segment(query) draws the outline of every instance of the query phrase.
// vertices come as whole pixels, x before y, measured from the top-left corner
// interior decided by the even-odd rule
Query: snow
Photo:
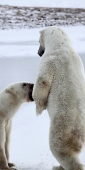
[[[17,30],[19,29],[10,30],[10,28],[7,32],[7,30],[0,30],[0,56],[5,57],[29,57],[27,56],[34,57],[38,57],[37,52],[37,51],[39,44],[38,40],[39,36],[39,31],[43,28],[40,28],[36,29],[25,29]],[[75,26],[77,27],[72,26],[70,27],[60,27],[63,28],[70,38],[72,42],[73,46],[75,49],[79,54],[85,52],[85,27],[83,26]],[[11,47],[11,51],[10,49]]]
[[[24,29],[19,30],[15,29],[17,30],[0,30],[0,38],[1,36],[0,43],[0,55],[2,55],[4,57],[11,57],[9,56],[19,57],[24,56],[22,57],[26,56],[24,57],[28,56],[26,57],[31,56],[35,56],[36,53],[37,55],[37,49],[39,44],[38,41],[39,33],[39,29],[33,29],[33,31],[30,29],[29,31],[28,29],[22,30]],[[32,31],[33,32],[33,36],[29,36],[32,35]],[[11,51],[10,49],[11,46]],[[4,49],[6,50],[3,50]]]
[[[65,26],[73,25],[76,26],[81,25],[85,25],[85,9],[73,8],[58,8],[40,7],[25,7],[23,6],[21,7],[5,5],[0,5],[0,29],[20,29],[25,28],[23,29],[33,28],[37,28],[49,26],[53,25],[62,26],[62,25]]]
[[[1,0],[0,0],[0,4],[6,5],[21,6],[36,6],[51,7],[66,7],[81,8],[85,8],[85,0],[79,1],[81,0],[63,0],[65,1],[61,0],[48,0],[50,1],[46,0],[45,1],[41,0],[34,0],[36,1],[32,0],[31,1],[29,0],[3,0],[5,1]]]
[[[41,116],[37,117],[36,115],[34,102],[30,103],[27,103],[23,105],[22,106],[16,115],[13,120],[13,124],[11,140],[10,155],[10,161],[15,163],[18,168],[22,170],[47,170],[51,170],[53,165],[59,165],[58,163],[53,156],[50,150],[49,145],[49,123],[50,123],[47,111],[44,111]],[[36,79],[38,66],[40,61],[40,57],[37,54],[37,52],[39,45],[38,41],[39,37],[39,31],[43,28],[40,28],[36,29],[25,29],[17,30],[19,29],[13,30],[0,30],[0,74],[1,72],[0,78],[1,76],[0,91],[4,88],[9,84],[14,82],[23,81],[33,82],[34,83]],[[84,65],[85,67],[85,58],[84,60],[85,52],[85,27],[83,26],[77,26],[75,27],[62,27],[71,39],[74,48],[79,54],[80,55]],[[82,161],[84,164],[85,160],[85,151],[84,151],[81,156]]]

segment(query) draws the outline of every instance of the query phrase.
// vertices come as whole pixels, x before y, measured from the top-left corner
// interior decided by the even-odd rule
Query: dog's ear
[[[6,89],[5,92],[11,94],[12,96],[16,96],[15,95],[12,90]]]

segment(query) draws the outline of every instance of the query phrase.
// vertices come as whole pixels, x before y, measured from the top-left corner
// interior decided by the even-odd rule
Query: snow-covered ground
[[[52,0],[45,0],[47,1],[39,0],[30,0],[32,1],[26,0],[0,0],[0,29],[19,29],[26,28],[24,29],[32,28],[36,28],[54,25],[64,26],[67,25],[67,26],[72,25],[72,26],[77,25],[85,25],[85,0],[79,1],[81,0]]]
[[[37,29],[24,29],[18,30],[20,29],[8,30],[0,30],[0,56],[5,57],[34,57],[38,57],[37,52],[39,44],[38,40],[39,38],[39,31],[45,28],[39,28]],[[60,27],[63,28],[70,38],[75,49],[78,53],[83,53],[85,50],[85,27],[83,26],[75,26],[77,27],[72,26],[68,27],[62,27],[64,26]]]
[[[42,115],[38,117],[36,115],[35,110],[35,106],[34,102],[32,103],[27,103],[22,106],[14,118],[13,123],[13,124],[10,153],[10,161],[15,163],[18,168],[18,169],[25,170],[51,170],[53,165],[58,165],[58,163],[52,155],[49,148],[49,118],[47,112],[48,111],[44,111]],[[39,37],[39,31],[43,28],[40,28],[36,29],[28,29],[17,30],[19,29],[13,30],[0,30],[0,79],[1,77],[0,90],[1,90],[7,86],[9,84],[14,82],[21,81],[35,82],[37,74],[38,65],[40,61],[40,57],[37,54],[37,52],[39,45],[38,41]],[[85,27],[83,26],[77,26],[75,27],[62,27],[66,32],[69,36],[75,49],[80,55],[85,67]],[[85,151],[84,151],[81,157],[83,164],[85,161]]]
[[[41,0],[34,0],[36,1],[32,0],[31,1],[29,0],[0,0],[0,4],[18,6],[36,6],[51,7],[70,7],[74,8],[72,7],[77,8],[85,8],[85,0],[79,1],[81,0],[48,0],[50,1],[46,0],[45,1]]]
[[[73,8],[63,8],[41,7],[26,7],[22,6],[18,7],[16,6],[0,5],[0,29],[20,29],[37,28],[49,26],[55,25],[60,26],[71,26],[85,25],[85,9]]]

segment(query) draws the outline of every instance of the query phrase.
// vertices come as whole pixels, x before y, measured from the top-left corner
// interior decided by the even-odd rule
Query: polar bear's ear
[[[10,90],[6,89],[5,91],[6,93],[10,93]]]
[[[5,92],[10,94],[14,96],[14,95],[13,91],[12,91],[8,89],[6,89]]]
[[[51,36],[54,32],[54,31],[53,29],[51,32]]]
[[[39,31],[40,34],[42,34],[42,31]]]
[[[38,32],[41,34],[39,35],[43,35],[44,31],[42,30]]]

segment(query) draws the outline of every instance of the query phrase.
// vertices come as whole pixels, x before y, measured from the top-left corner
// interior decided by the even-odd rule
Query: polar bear
[[[55,26],[50,26],[40,32],[40,40],[39,38],[40,46],[38,52],[39,55],[42,56],[39,66],[38,74],[33,90],[33,98],[36,104],[36,111],[38,115],[41,114],[44,109],[47,109],[50,119],[50,131],[49,138],[50,148],[53,154],[56,159],[60,164],[60,166],[58,167],[53,167],[53,170],[83,170],[84,168],[79,158],[80,153],[85,144],[85,83],[84,68],[82,62],[80,58],[73,48],[70,40],[66,34],[62,29]]]
[[[26,83],[22,82],[18,83],[15,83],[10,85],[6,88],[0,93],[0,170],[13,170],[12,166],[15,164],[9,163],[9,153],[10,137],[11,129],[12,119],[17,111],[23,103],[33,101],[32,95],[33,85],[25,82]]]

